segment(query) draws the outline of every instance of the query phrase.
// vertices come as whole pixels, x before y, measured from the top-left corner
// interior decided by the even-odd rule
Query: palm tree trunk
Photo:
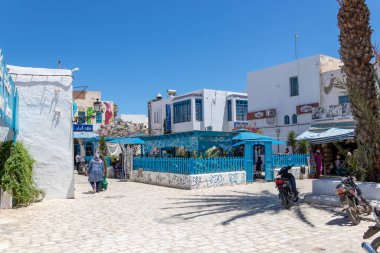
[[[361,165],[368,169],[368,180],[380,182],[380,163],[379,116],[380,109],[377,90],[374,76],[375,72],[371,61],[373,54],[371,39],[372,31],[370,25],[370,13],[365,0],[338,0],[340,7],[338,15],[338,25],[340,29],[339,42],[340,40],[340,53],[341,59],[344,63],[343,70],[346,76],[346,86],[356,124],[356,137],[358,145],[366,148],[366,164]]]

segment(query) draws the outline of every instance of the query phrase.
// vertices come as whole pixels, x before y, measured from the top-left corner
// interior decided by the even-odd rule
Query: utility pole
[[[298,43],[299,39],[299,35],[297,34],[294,35],[295,50],[295,59],[298,60],[298,50],[299,44],[298,46],[299,41]]]

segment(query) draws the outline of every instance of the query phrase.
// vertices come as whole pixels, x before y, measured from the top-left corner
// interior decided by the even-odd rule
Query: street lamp
[[[102,102],[99,101],[99,99],[95,99],[97,100],[93,103],[94,111],[97,112],[101,112]]]
[[[281,128],[277,128],[276,131],[277,136],[277,140],[279,141],[280,129]],[[277,144],[277,150],[278,148],[277,152],[279,153],[279,144]]]

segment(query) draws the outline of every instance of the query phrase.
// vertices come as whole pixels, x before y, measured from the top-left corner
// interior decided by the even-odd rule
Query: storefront
[[[347,165],[345,161],[348,151],[352,154],[357,147],[354,137],[355,137],[353,125],[351,127],[343,128],[338,128],[334,127],[328,128],[319,128],[313,127],[299,136],[298,135],[297,140],[307,140],[311,144],[312,152],[315,155],[318,151],[321,155],[322,160],[323,174],[328,175],[334,175],[339,176],[347,174]]]

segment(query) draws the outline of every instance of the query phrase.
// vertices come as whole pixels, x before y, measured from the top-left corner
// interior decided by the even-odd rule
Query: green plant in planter
[[[8,142],[4,142],[0,143],[0,187],[2,184],[1,179],[4,174],[5,170],[4,168],[5,164],[5,163],[10,156],[11,150],[11,149],[13,142],[11,141],[6,141]]]
[[[5,164],[4,169],[4,173],[1,179],[3,188],[10,193],[15,201],[16,206],[23,205],[28,205],[34,202],[39,201],[45,196],[44,192],[36,187],[33,178],[33,165],[35,162],[23,145],[21,143],[17,143],[12,145],[10,155]]]

